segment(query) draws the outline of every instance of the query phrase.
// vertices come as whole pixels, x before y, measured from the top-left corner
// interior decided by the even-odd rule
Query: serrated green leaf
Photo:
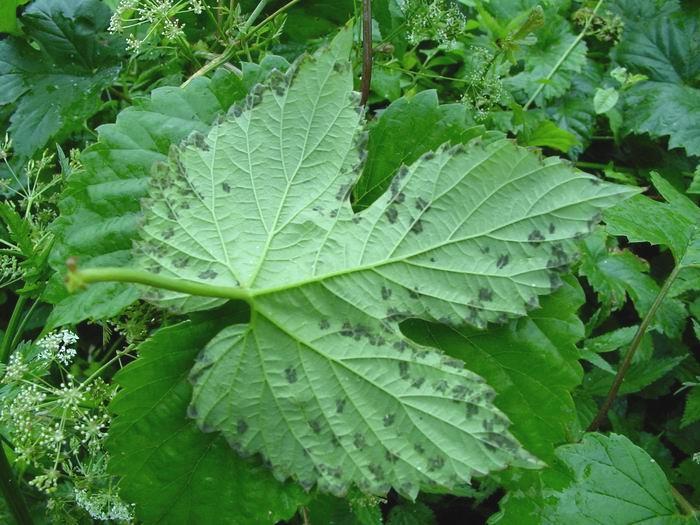
[[[442,148],[399,170],[388,191],[363,212],[354,215],[349,200],[360,154],[354,143],[362,112],[352,88],[351,33],[346,30],[325,51],[304,60],[287,75],[276,74],[206,136],[195,134],[157,170],[146,208],[138,261],[143,269],[212,291],[205,297],[160,289],[146,295],[157,304],[185,312],[210,308],[233,296],[248,300],[253,310],[250,322],[224,328],[207,346],[191,377],[194,383],[192,414],[202,427],[221,431],[233,446],[246,453],[262,453],[279,477],[294,476],[307,488],[317,483],[322,490],[342,494],[354,483],[364,491],[383,494],[391,487],[412,498],[420,488],[451,490],[468,482],[472,476],[514,464],[537,465],[509,434],[507,420],[492,403],[493,391],[476,375],[463,369],[463,363],[405,339],[397,323],[408,316],[457,325],[467,322],[476,325],[520,315],[560,283],[555,269],[567,265],[573,254],[572,238],[590,231],[600,210],[637,191],[604,183],[556,159],[543,160],[508,141]]]
[[[632,73],[645,74],[651,81],[636,84],[625,94],[623,109],[623,128],[626,132],[647,133],[654,137],[669,136],[670,148],[682,147],[691,155],[700,155],[700,91],[697,84],[697,78],[700,73],[700,64],[696,57],[700,55],[700,24],[696,16],[687,16],[680,12],[672,15],[656,16],[629,23],[625,30],[622,41],[614,51],[615,62],[625,67]]]
[[[114,82],[119,71],[119,54],[122,47],[121,40],[106,33],[111,11],[99,0],[66,1],[36,0],[25,10],[22,20],[26,36],[38,43],[38,50],[19,37],[12,37],[0,42],[0,105],[15,104],[8,131],[13,136],[16,154],[26,157],[46,145],[50,139],[59,140],[82,127],[84,120],[97,112],[102,103],[100,97],[102,90]]]
[[[484,127],[475,126],[464,104],[439,104],[437,93],[433,90],[425,90],[410,98],[402,97],[387,107],[369,131],[367,161],[362,175],[354,188],[355,206],[361,208],[367,207],[387,190],[396,171],[403,164],[407,165],[412,163],[425,153],[434,149],[447,142],[454,144],[463,144],[484,133]]]
[[[659,380],[678,366],[687,356],[654,358],[647,360],[633,363],[626,374],[619,391],[620,396],[637,392]],[[586,376],[584,383],[584,390],[594,396],[605,396],[610,390],[615,374],[599,369],[590,371]]]
[[[682,516],[676,508],[671,487],[662,470],[646,452],[621,435],[586,434],[581,443],[561,446],[557,450],[558,462],[552,467],[532,476],[536,478],[531,486],[509,493],[501,502],[501,512],[493,517],[488,523],[503,525],[558,525],[564,523],[571,525],[588,525],[592,523],[606,523],[624,525],[639,523],[653,523],[659,525],[668,525],[694,522],[692,517]]]
[[[699,250],[698,232],[700,228],[700,209],[689,199],[673,188],[673,186],[656,173],[652,173],[652,181],[659,192],[668,202],[659,202],[647,197],[639,195],[607,211],[605,217],[608,231],[615,235],[624,235],[632,242],[647,242],[653,244],[667,246],[672,252],[677,264],[692,265]],[[640,218],[653,218],[653,220],[640,220]],[[690,259],[683,260],[690,255]]]
[[[485,378],[489,384],[494,385],[497,393],[496,403],[506,414],[513,423],[512,432],[526,448],[546,461],[550,461],[555,447],[568,439],[576,417],[571,391],[581,383],[583,373],[578,361],[578,351],[574,345],[583,337],[583,327],[577,316],[577,310],[583,303],[583,293],[575,279],[567,278],[563,287],[552,295],[541,300],[541,308],[532,312],[528,317],[501,327],[492,326],[484,330],[465,328],[456,329],[415,321],[408,322],[403,328],[407,334],[417,341],[440,349],[452,356],[466,361],[470,369]]]
[[[116,415],[109,432],[107,447],[111,455],[109,467],[112,473],[121,477],[119,486],[122,497],[136,504],[136,514],[145,524],[166,523],[171,525],[201,523],[209,525],[252,525],[273,524],[294,515],[298,506],[306,501],[306,497],[298,487],[276,481],[267,469],[232,454],[229,446],[219,434],[203,434],[186,415],[192,389],[187,380],[188,373],[197,354],[216,330],[222,326],[221,319],[208,321],[186,322],[162,329],[140,346],[138,359],[119,372],[114,380],[123,388],[110,406]]]
[[[605,242],[605,236],[602,232],[591,236],[582,243],[582,255],[579,273],[585,277],[596,292],[599,300],[605,307],[615,311],[625,305],[627,295],[631,299],[640,318],[644,317],[649,310],[660,290],[660,286],[656,282],[648,273],[649,269],[648,263],[627,249],[609,249]],[[654,326],[670,337],[678,337],[682,332],[687,314],[685,307],[679,299],[667,298],[656,312]],[[618,224],[614,222],[608,224],[609,230],[612,224]]]
[[[586,57],[587,47],[584,41],[579,42],[551,79],[545,80],[561,57],[574,42],[576,36],[571,30],[567,21],[558,16],[554,16],[547,20],[545,26],[536,33],[537,41],[534,45],[525,47],[520,58],[524,59],[524,66],[523,70],[510,77],[504,79],[504,85],[516,93],[523,102],[533,95],[538,88],[544,83],[544,87],[536,102],[540,105],[545,101],[564,95],[571,85],[573,78],[580,73],[586,64]]]
[[[102,319],[114,316],[138,298],[140,294],[134,286],[120,283],[99,283],[75,295],[68,295],[62,280],[67,257],[78,257],[81,267],[116,266],[128,265],[131,259],[130,251],[133,241],[138,235],[140,201],[147,193],[148,180],[152,164],[157,161],[164,160],[171,144],[177,143],[194,130],[205,132],[217,114],[245,95],[240,81],[232,74],[220,72],[212,79],[198,78],[186,88],[168,87],[156,89],[142,105],[130,107],[119,114],[116,123],[99,127],[99,141],[84,151],[80,157],[83,169],[71,175],[60,202],[60,216],[51,227],[56,239],[50,261],[57,273],[49,284],[44,299],[56,305],[47,324],[53,326],[76,323],[86,319]]]
[[[700,420],[700,386],[695,386],[690,389],[687,395],[684,411],[681,423],[681,427],[685,427],[694,423]]]

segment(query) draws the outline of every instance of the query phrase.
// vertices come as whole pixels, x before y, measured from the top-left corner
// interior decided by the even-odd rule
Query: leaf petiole
[[[69,270],[66,279],[66,287],[70,292],[74,292],[89,284],[99,282],[124,282],[145,285],[196,296],[213,297],[250,302],[252,297],[249,291],[243,288],[201,283],[187,280],[164,276],[141,270],[122,268],[91,268],[80,270]]]

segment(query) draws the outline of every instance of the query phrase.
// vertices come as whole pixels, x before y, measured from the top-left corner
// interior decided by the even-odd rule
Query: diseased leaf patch
[[[572,239],[587,234],[599,219],[599,210],[636,191],[602,182],[555,159],[544,160],[508,141],[442,147],[399,169],[384,195],[355,215],[348,199],[363,160],[360,111],[348,61],[352,35],[344,30],[328,49],[303,60],[287,74],[275,73],[206,135],[194,134],[154,175],[137,261],[145,269],[164,276],[230,290],[247,299],[253,311],[250,322],[226,327],[207,345],[191,375],[194,391],[190,412],[204,431],[218,431],[242,454],[262,453],[280,479],[293,475],[307,489],[316,484],[323,490],[342,495],[353,484],[368,492],[382,494],[392,488],[412,499],[420,489],[455,490],[476,476],[514,464],[536,467],[537,463],[508,432],[508,420],[493,404],[494,392],[483,379],[464,369],[462,362],[403,337],[397,323],[412,316],[453,325],[470,324],[478,327],[524,314],[561,283],[558,272],[574,259]],[[184,312],[213,308],[226,300],[155,289],[147,295],[154,303]]]

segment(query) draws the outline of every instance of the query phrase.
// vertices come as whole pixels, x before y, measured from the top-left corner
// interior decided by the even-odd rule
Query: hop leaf
[[[508,141],[440,148],[399,169],[386,193],[366,209],[355,215],[348,199],[361,164],[361,115],[348,58],[353,38],[347,29],[325,50],[303,60],[288,75],[274,74],[206,135],[195,134],[158,169],[151,190],[137,260],[142,267],[190,287],[200,295],[160,290],[147,294],[157,304],[184,312],[213,308],[230,298],[243,298],[251,304],[251,321],[226,327],[206,346],[190,376],[195,386],[190,412],[204,431],[220,431],[234,448],[245,454],[261,453],[279,477],[295,476],[307,489],[316,483],[322,490],[342,495],[353,483],[366,492],[381,494],[392,488],[412,498],[420,488],[455,490],[473,477],[513,464],[539,465],[508,432],[508,420],[493,404],[494,392],[483,379],[463,368],[463,363],[405,338],[398,322],[411,316],[453,325],[469,323],[478,327],[524,313],[559,285],[558,270],[573,258],[571,239],[589,232],[603,208],[636,191],[604,183],[555,159],[545,161]]]

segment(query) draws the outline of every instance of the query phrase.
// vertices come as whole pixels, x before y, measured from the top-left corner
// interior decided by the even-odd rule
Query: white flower
[[[121,500],[117,495],[102,491],[90,494],[86,490],[78,489],[74,491],[76,504],[85,510],[92,518],[100,520],[131,521],[133,517],[130,507]]]
[[[78,340],[78,336],[74,333],[68,330],[63,330],[59,332],[53,332],[47,335],[36,343],[42,349],[38,356],[41,359],[48,361],[55,360],[65,366],[69,366],[77,352],[74,346]]]
[[[28,365],[24,362],[23,357],[20,353],[16,352],[10,356],[8,364],[5,369],[5,373],[2,379],[2,383],[10,383],[18,381],[22,379],[24,375],[28,370]]]

